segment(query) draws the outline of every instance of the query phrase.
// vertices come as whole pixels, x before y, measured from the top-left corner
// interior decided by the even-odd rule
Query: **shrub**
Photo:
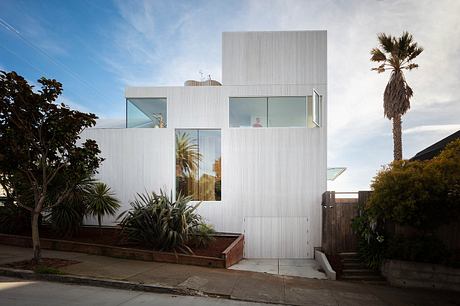
[[[201,233],[199,244],[206,245],[210,240],[210,235],[213,231],[210,227],[205,225],[201,216],[196,213],[196,209],[201,203],[194,205],[189,204],[191,197],[185,197],[179,194],[175,202],[171,201],[172,195],[169,198],[162,190],[159,194],[153,193],[147,194],[138,194],[136,199],[130,203],[131,209],[122,213],[119,217],[123,233],[129,241],[145,245],[157,250],[177,250],[188,253],[193,253],[189,247],[198,241],[193,241],[193,235],[196,233]]]
[[[419,236],[412,237],[396,236],[391,239],[385,254],[385,258],[431,263],[448,263],[448,259],[450,256],[449,252],[441,241],[437,238],[433,236]]]
[[[352,222],[352,227],[355,233],[358,237],[358,251],[361,258],[368,267],[374,270],[378,270],[384,258],[387,242],[383,229],[379,225],[376,220],[373,220],[364,210],[362,214],[354,218]]]
[[[7,234],[20,234],[25,231],[30,230],[31,224],[31,217],[30,212],[12,203],[7,202],[4,206],[0,206],[0,232]]]
[[[216,238],[212,235],[215,233],[213,226],[208,224],[204,223],[200,224],[192,230],[192,234],[190,237],[190,245],[197,248],[204,248],[208,246],[210,242],[214,241],[215,239]]]
[[[77,234],[83,222],[83,219],[87,210],[87,190],[94,182],[91,178],[87,177],[82,179],[80,183],[75,186],[62,203],[52,208],[48,212],[46,216],[46,220],[52,227],[55,233],[65,237],[69,237]]]
[[[362,214],[353,220],[354,229],[359,239],[359,252],[367,264],[373,268],[378,267],[384,258],[407,260],[435,263],[445,263],[445,259],[449,254],[441,241],[432,236],[439,226],[459,219],[460,209],[460,140],[456,140],[447,145],[439,155],[428,161],[397,161],[382,169],[374,179],[372,186],[373,192],[365,206],[360,208]],[[399,225],[414,229],[417,234],[413,237],[393,237],[385,229],[386,224]]]
[[[34,270],[35,273],[40,274],[51,274],[60,275],[64,274],[63,272],[56,268],[46,266],[42,265],[38,265]]]
[[[460,182],[460,140],[456,140],[448,145],[438,156],[428,161],[403,161],[395,162],[378,173],[372,184],[373,192],[366,207],[370,215],[375,218],[393,221],[398,224],[411,226],[426,232],[431,232],[441,225],[459,218],[460,206],[458,197]]]

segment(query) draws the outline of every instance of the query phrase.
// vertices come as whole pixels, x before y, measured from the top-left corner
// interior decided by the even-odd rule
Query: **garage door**
[[[313,258],[313,251],[310,247],[309,223],[307,217],[244,217],[244,224],[245,245],[244,258]]]

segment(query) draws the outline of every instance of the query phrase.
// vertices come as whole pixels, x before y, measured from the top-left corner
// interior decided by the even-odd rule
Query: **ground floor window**
[[[176,129],[175,137],[176,139],[176,194],[191,196],[193,200],[202,201],[221,201],[221,131],[209,129]]]

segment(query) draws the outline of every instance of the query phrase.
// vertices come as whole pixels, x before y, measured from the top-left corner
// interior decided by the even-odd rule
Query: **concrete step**
[[[357,257],[358,257],[358,253],[356,252],[344,252],[337,254],[342,258]]]
[[[386,280],[380,275],[343,275],[339,278],[342,280],[349,281],[368,281],[379,282],[383,282]]]
[[[357,275],[365,276],[372,275],[380,275],[378,271],[376,271],[369,269],[363,268],[359,268],[361,269],[343,269],[342,271],[342,275],[348,275],[346,276]]]
[[[342,258],[341,260],[342,264],[351,263],[360,263],[363,261],[360,258],[356,257],[354,258],[351,257],[347,258]]]
[[[360,268],[367,269],[367,265],[361,262],[342,262],[342,265],[343,269],[358,269]]]

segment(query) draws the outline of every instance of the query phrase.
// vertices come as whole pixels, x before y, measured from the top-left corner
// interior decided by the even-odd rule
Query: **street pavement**
[[[136,305],[159,305],[163,306],[192,305],[196,305],[209,306],[213,305],[232,306],[248,306],[265,305],[267,304],[253,303],[208,297],[184,296],[156,293],[149,293],[134,291],[77,285],[73,285],[40,281],[29,281],[4,277],[0,277],[0,305],[19,305],[23,306],[27,305],[42,306],[70,306],[83,305],[87,306],[94,305],[102,306],[107,305],[127,306]]]
[[[455,292],[425,289],[396,288],[383,284],[376,284],[323,280],[298,277],[276,275],[264,273],[202,267],[187,265],[130,260],[78,253],[43,250],[43,257],[59,258],[76,260],[81,262],[59,269],[67,274],[97,279],[114,280],[126,282],[178,289],[178,290],[198,294],[226,297],[232,300],[293,305],[399,305],[460,305],[460,292]],[[0,245],[0,265],[9,262],[30,259],[32,254],[32,249]],[[43,299],[49,298],[51,302],[54,294],[61,294],[62,292],[49,291],[46,295],[40,289],[36,293],[43,293]],[[78,293],[67,299],[71,301],[86,298],[88,295]],[[118,296],[114,293],[107,296],[110,305],[117,305],[121,303],[110,298]],[[0,305],[4,304],[3,294],[7,294],[9,290],[0,290]],[[66,292],[71,294],[81,286],[72,285]],[[184,304],[199,302],[190,296],[191,300],[180,299]],[[87,289],[97,292],[103,288]],[[126,291],[136,296],[141,293]],[[211,301],[222,303],[221,299]],[[110,292],[119,292],[114,289]],[[141,294],[139,299],[144,298]]]

